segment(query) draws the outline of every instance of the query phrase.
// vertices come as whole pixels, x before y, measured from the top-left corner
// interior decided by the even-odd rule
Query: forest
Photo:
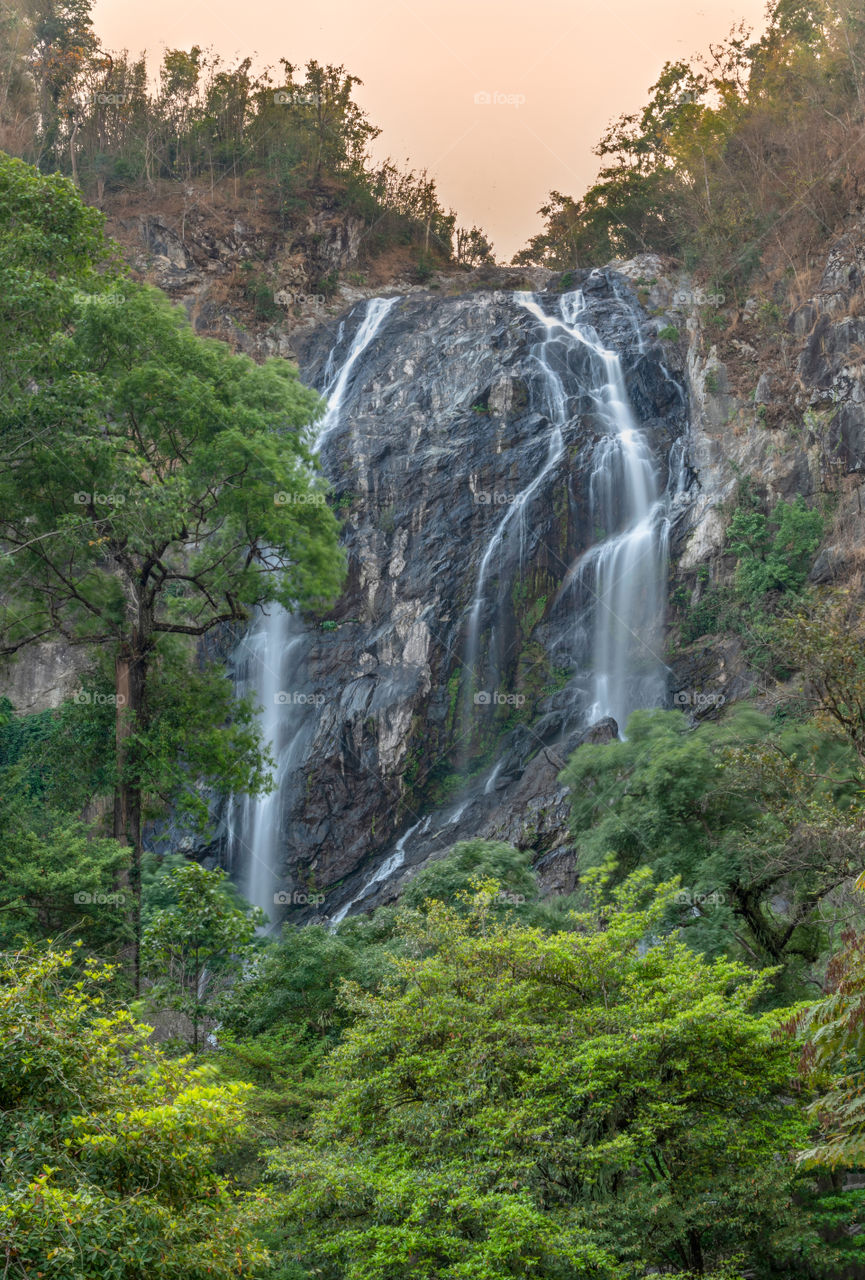
[[[66,173],[89,200],[100,205],[125,192],[146,191],[152,202],[193,183],[213,198],[219,186],[242,191],[267,204],[281,228],[297,227],[321,201],[363,220],[373,252],[401,243],[413,246],[421,278],[435,266],[452,263],[469,266],[493,260],[493,248],[479,228],[458,226],[455,212],[442,207],[434,178],[388,160],[372,162],[368,148],[380,132],[355,100],[359,79],[342,67],[310,61],[303,69],[283,56],[276,67],[256,71],[249,56],[230,65],[204,46],[165,50],[154,82],[144,57],[104,48],[93,26],[92,0],[4,0],[0,13],[3,60],[0,70],[0,147],[48,172]]]
[[[277,784],[254,697],[236,694],[223,649],[260,611],[282,607],[323,626],[347,579],[346,520],[313,443],[327,404],[281,356],[261,360],[198,334],[186,311],[132,271],[106,230],[102,203],[118,190],[158,191],[191,180],[266,184],[287,226],[323,199],[365,220],[380,244],[409,244],[419,273],[491,266],[494,252],[483,230],[459,228],[428,175],[368,160],[375,129],[353,99],[355,76],[318,62],[263,73],[200,49],[166,51],[153,86],[143,61],[102,49],[86,0],[34,0],[0,10],[0,659],[13,664],[56,643],[74,655],[78,689],[57,706],[27,713],[0,699],[0,1256],[4,1280],[511,1280],[643,1280],[852,1280],[865,1274],[865,641],[857,563],[841,583],[811,573],[833,521],[832,503],[791,496],[770,503],[748,475],[738,477],[720,553],[727,572],[671,594],[668,611],[682,647],[734,641],[773,696],[692,710],[685,702],[635,709],[619,738],[580,745],[563,767],[577,882],[567,893],[545,893],[530,849],[487,838],[463,839],[415,873],[397,900],[370,911],[270,928],[225,869],[150,839],[174,822],[207,834],[216,793],[267,796]],[[599,143],[600,179],[579,199],[552,192],[540,231],[515,262],[563,274],[651,251],[729,299],[763,288],[766,344],[780,343],[781,316],[852,209],[861,210],[865,12],[852,3],[778,0],[759,40],[739,28],[700,63],[669,62],[642,113],[617,120]]]

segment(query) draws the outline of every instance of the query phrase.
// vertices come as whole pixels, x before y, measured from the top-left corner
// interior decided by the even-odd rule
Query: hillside
[[[356,103],[357,79],[341,65],[223,61],[202,46],[165,50],[158,67],[103,47],[87,0],[17,0],[0,8],[0,710],[0,1261],[11,1280],[865,1280],[865,204],[865,14],[842,0],[774,0],[759,39],[739,27],[700,59],[667,63],[644,108],[607,128],[598,179],[582,196],[551,192],[539,231],[507,267],[482,233],[443,208],[431,176],[369,160],[376,128]],[[495,16],[516,39],[536,17]]]

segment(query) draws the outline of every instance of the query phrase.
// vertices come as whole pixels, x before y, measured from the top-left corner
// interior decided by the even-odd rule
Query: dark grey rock
[[[483,707],[467,727],[458,692],[468,610],[481,557],[508,500],[537,474],[549,448],[550,423],[543,412],[532,346],[539,338],[538,324],[508,291],[498,288],[451,297],[415,293],[397,303],[359,365],[339,427],[322,443],[322,461],[345,519],[348,584],[325,629],[307,626],[306,681],[324,698],[301,765],[281,792],[280,828],[286,885],[313,883],[328,893],[327,912],[347,900],[403,833],[415,829],[404,850],[405,874],[470,835],[507,840],[542,855],[566,839],[567,802],[557,777],[579,738],[587,684],[584,603],[563,585],[582,552],[594,541],[586,489],[591,450],[598,432],[577,343],[561,344],[561,375],[570,392],[565,454],[532,499],[522,541],[515,536],[504,543],[484,624],[485,645],[496,649],[499,688],[526,698],[516,722]],[[664,472],[673,440],[686,425],[684,399],[671,354],[653,339],[654,325],[638,306],[626,279],[610,271],[578,272],[572,286],[584,289],[592,323],[605,344],[621,354],[630,399]],[[336,339],[338,367],[363,316],[363,307],[297,341],[303,380],[320,386]],[[372,906],[399,891],[396,874],[364,901]],[[617,732],[610,721],[589,731],[598,741]]]

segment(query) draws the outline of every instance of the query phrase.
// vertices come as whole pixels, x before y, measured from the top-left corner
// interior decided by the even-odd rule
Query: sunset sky
[[[189,0],[95,0],[95,27],[108,49],[146,50],[156,65],[164,47],[207,46],[228,57],[251,54],[258,65],[274,65],[281,55],[300,65],[310,58],[343,65],[365,82],[356,96],[382,131],[374,151],[435,175],[444,204],[456,208],[461,224],[479,223],[491,236],[499,259],[507,259],[541,226],[537,210],[551,188],[578,196],[592,180],[600,163],[591,151],[609,120],[640,107],[665,61],[695,53],[722,39],[739,18],[760,29],[765,0],[695,0],[699,9],[678,0],[604,0],[438,0],[434,7],[413,0]],[[500,100],[476,103],[477,93]]]

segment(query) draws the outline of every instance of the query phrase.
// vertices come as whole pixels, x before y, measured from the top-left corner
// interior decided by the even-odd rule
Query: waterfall
[[[567,399],[561,376],[548,358],[554,338],[561,334],[582,350],[588,384],[572,390],[587,393],[603,432],[593,449],[589,487],[589,514],[596,542],[580,560],[578,570],[579,596],[590,605],[592,617],[589,663],[592,691],[590,703],[584,710],[586,725],[605,717],[613,717],[623,733],[631,711],[661,703],[665,690],[665,667],[660,652],[667,556],[666,506],[655,462],[629,402],[619,355],[604,347],[597,333],[585,317],[585,300],[580,290],[561,297],[557,314],[546,316],[535,298],[522,303],[546,329],[545,341],[533,350],[546,382],[548,404],[567,418]]]
[[[665,689],[665,667],[659,653],[667,553],[665,506],[655,462],[630,406],[619,356],[604,347],[594,328],[585,319],[586,305],[582,290],[561,295],[555,313],[546,314],[537,295],[516,293],[513,301],[528,312],[541,327],[541,337],[529,354],[538,374],[537,407],[550,424],[546,456],[528,484],[516,494],[492,532],[480,561],[468,617],[464,663],[462,731],[465,741],[470,738],[471,692],[480,682],[482,620],[499,556],[511,535],[519,538],[519,571],[523,567],[528,513],[533,499],[545,492],[545,484],[565,456],[564,431],[573,416],[575,397],[587,394],[603,432],[593,451],[589,489],[590,518],[596,543],[581,559],[577,576],[580,589],[577,608],[588,603],[593,617],[590,662],[592,697],[583,710],[585,724],[611,716],[623,731],[632,710],[662,702]],[[567,351],[569,347],[582,357],[581,376],[567,386],[562,373],[568,370]],[[487,672],[494,685],[499,672]]]
[[[337,925],[372,892],[376,885],[384,882],[404,866],[406,859],[406,846],[408,841],[416,831],[423,832],[429,828],[432,816],[428,815],[425,819],[420,820],[404,832],[397,842],[393,853],[385,859],[365,883],[359,894],[349,899],[330,919],[331,929]]]
[[[661,704],[665,693],[665,665],[661,655],[664,595],[668,552],[666,506],[655,461],[630,405],[619,355],[603,347],[594,330],[585,324],[574,330],[588,348],[594,383],[590,390],[604,433],[594,447],[589,487],[590,517],[600,541],[582,558],[579,579],[592,601],[593,620],[591,658],[593,701],[588,713],[589,722],[612,716],[623,735],[632,710]]]
[[[275,918],[287,839],[284,820],[285,798],[292,772],[301,765],[315,731],[319,702],[315,692],[305,688],[308,641],[301,617],[274,603],[260,610],[234,655],[235,686],[239,695],[253,694],[258,704],[262,737],[277,764],[273,788],[267,795],[231,797],[227,813],[229,866],[239,869],[240,888],[249,902],[262,908],[271,920]],[[321,392],[327,400],[327,408],[319,423],[314,448],[320,450],[328,435],[338,426],[362,355],[379,332],[399,296],[370,299],[343,359],[339,359],[347,321],[342,321],[324,368]]]
[[[393,306],[399,301],[399,295],[386,298],[373,298],[368,301],[363,318],[354,336],[348,354],[342,363],[338,363],[338,353],[344,334],[344,322],[340,325],[336,341],[329,354],[324,371],[324,384],[321,390],[327,401],[327,408],[318,428],[315,449],[320,450],[326,439],[338,425],[348,390],[360,358],[380,330]]]
[[[399,369],[387,409],[364,393],[386,381],[390,353],[376,342],[400,298],[372,299],[341,320],[327,355],[320,345],[314,380],[328,400],[314,446],[327,457],[329,440],[345,460],[349,415],[362,409],[360,449],[373,440],[391,490],[404,481],[426,497],[417,477],[428,463],[439,480],[434,572],[453,561],[455,583],[443,594],[451,610],[442,647],[460,646],[463,661],[455,710],[461,734],[483,750],[462,755],[462,784],[442,793],[440,808],[416,812],[412,795],[402,810],[406,829],[366,864],[353,864],[329,901],[332,925],[378,901],[383,886],[459,839],[478,834],[524,776],[527,762],[540,745],[563,747],[592,722],[612,716],[623,732],[631,711],[664,702],[666,672],[660,652],[670,511],[689,480],[683,444],[656,460],[649,438],[669,402],[655,389],[669,377],[644,339],[645,326],[628,298],[590,278],[585,293],[515,293],[506,312],[480,313],[505,349],[501,359],[470,350],[471,329],[460,330],[447,367],[433,344],[418,343],[413,320],[436,300],[407,302],[407,320],[389,331]],[[285,864],[305,841],[335,862],[328,845],[343,829],[302,793],[322,742],[332,754],[356,710],[346,705],[323,719],[309,665],[315,642],[298,615],[273,606],[257,616],[234,657],[239,692],[253,693],[261,705],[261,728],[277,762],[274,790],[267,796],[231,800],[229,849],[245,894],[274,918]],[[387,663],[406,661],[388,639],[381,617],[347,648],[365,659],[383,708],[401,707]],[[523,684],[525,664],[515,645],[529,638],[546,656],[534,689],[536,716],[530,723],[495,709],[518,693],[499,686],[517,666]],[[501,430],[488,437],[463,408],[466,394],[478,394],[501,374],[521,393],[503,417]],[[489,468],[499,487],[481,537],[467,503]],[[621,346],[635,357],[634,377],[648,425],[643,430],[629,399],[622,362],[613,347]],[[426,600],[422,563],[395,604],[415,608]],[[418,556],[419,528],[402,526],[399,558]],[[325,675],[330,697],[340,698],[339,671]],[[460,560],[471,546],[468,600]],[[409,434],[392,405],[401,406],[413,424]],[[496,734],[501,734],[495,759],[488,759]],[[448,450],[451,431],[463,450]],[[453,314],[458,318],[467,304],[458,299]],[[449,526],[449,496],[453,496],[454,524]],[[427,411],[434,426],[425,437]],[[532,607],[530,623],[518,615]]]
[[[236,690],[240,695],[253,694],[260,707],[259,716],[262,736],[276,763],[273,789],[265,795],[235,797],[229,812],[229,865],[241,867],[240,887],[246,899],[274,919],[275,898],[280,887],[281,794],[283,781],[302,760],[315,728],[316,695],[305,690],[306,633],[299,618],[275,603],[260,611],[234,656]]]
[[[471,738],[470,719],[474,714],[474,703],[479,695],[475,692],[482,674],[479,670],[482,613],[487,602],[491,572],[512,530],[519,539],[519,568],[524,564],[527,518],[532,500],[542,488],[547,477],[560,463],[566,451],[562,427],[567,419],[568,396],[561,378],[549,356],[549,344],[556,341],[555,322],[546,316],[534,296],[517,293],[513,298],[545,326],[545,334],[541,341],[532,347],[531,356],[542,372],[542,402],[540,407],[551,424],[547,450],[542,464],[530,482],[507,503],[505,512],[494,528],[480,562],[469,612],[464,659],[465,680],[462,701],[462,739],[467,744]],[[499,672],[496,668],[490,674],[492,684],[497,685]],[[491,691],[483,689],[484,704],[488,704]]]

